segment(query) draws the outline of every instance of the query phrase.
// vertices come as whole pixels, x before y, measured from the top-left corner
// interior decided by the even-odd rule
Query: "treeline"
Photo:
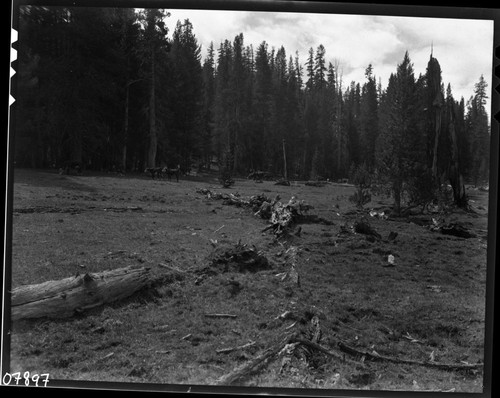
[[[209,168],[214,162],[229,173],[245,175],[252,170],[262,170],[291,179],[346,178],[362,170],[390,184],[394,196],[415,195],[423,187],[449,183],[459,192],[466,179],[476,184],[488,177],[489,153],[489,125],[485,106],[487,85],[481,75],[468,102],[454,99],[450,85],[445,88],[438,61],[431,55],[425,74],[416,76],[408,52],[391,76],[385,90],[377,79],[372,65],[367,65],[364,82],[343,83],[340,63],[327,63],[325,47],[311,48],[303,64],[297,54],[288,55],[283,46],[276,50],[263,41],[257,48],[244,42],[243,34],[209,47],[204,59],[192,25],[188,20],[178,21],[171,33],[167,26],[169,13],[163,10],[149,9],[137,12],[132,9],[23,6],[20,11],[17,86],[17,112],[15,138],[15,161],[18,166],[45,167],[69,160],[81,162],[84,168],[101,170],[120,169],[127,171],[162,165],[188,168],[195,164]]]

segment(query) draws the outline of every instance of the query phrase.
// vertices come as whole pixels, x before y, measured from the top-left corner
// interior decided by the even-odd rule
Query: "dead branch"
[[[188,272],[186,271],[173,266],[162,263],[158,263],[158,266],[169,269],[175,272],[184,273]]]
[[[265,232],[271,229],[274,229],[276,226],[274,224],[270,224],[272,225],[269,225],[262,229],[261,232]]]
[[[343,362],[355,362],[355,361],[345,358],[345,355],[338,351],[326,348],[321,345],[310,340],[298,337],[291,339],[291,343],[297,343],[302,344],[310,348],[314,349]]]
[[[227,348],[221,349],[216,350],[217,353],[229,353],[234,351],[239,350],[246,348],[247,348],[256,344],[257,343],[253,341],[246,344],[240,346]]]
[[[267,349],[255,358],[237,368],[228,374],[225,375],[218,379],[217,385],[232,385],[252,374],[254,374],[261,370],[273,357],[277,356],[290,340],[290,336],[286,336],[281,342]]]
[[[285,326],[285,330],[287,330],[293,328],[297,323],[297,321],[296,321],[290,325],[286,327]]]
[[[338,345],[341,350],[351,355],[363,357],[366,359],[375,361],[377,360],[401,364],[406,364],[437,368],[445,370],[472,370],[481,368],[485,365],[481,363],[471,364],[457,364],[434,362],[426,362],[414,360],[397,358],[381,355],[375,352],[370,352],[359,350],[348,345],[342,342],[339,342]]]
[[[204,314],[205,317],[216,318],[236,318],[237,316],[238,315],[226,314]]]
[[[114,256],[120,254],[126,253],[128,251],[124,250],[116,250],[118,251],[109,252],[104,256]]]
[[[215,233],[219,231],[220,230],[226,226],[224,225],[220,226],[222,227],[217,228],[214,232]]]

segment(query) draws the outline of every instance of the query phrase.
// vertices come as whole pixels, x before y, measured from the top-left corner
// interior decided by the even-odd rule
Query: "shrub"
[[[219,176],[219,180],[221,184],[224,188],[227,188],[234,184],[234,180],[233,180],[231,171],[233,164],[233,156],[228,150],[223,154],[223,158],[221,163],[219,166],[220,173]]]
[[[355,185],[356,189],[353,195],[349,197],[350,201],[356,204],[356,206],[362,208],[363,206],[371,201],[371,195],[372,177],[368,169],[365,164],[358,166],[352,166],[349,175],[350,181]]]

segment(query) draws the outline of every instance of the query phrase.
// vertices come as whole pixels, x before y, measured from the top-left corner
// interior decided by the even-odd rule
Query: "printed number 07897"
[[[21,380],[24,380],[24,385],[29,386],[33,382],[38,388],[38,383],[42,377],[43,386],[46,387],[49,381],[49,374],[33,374],[30,378],[30,372],[26,370],[21,377],[21,372],[16,372],[12,374],[8,373],[5,373],[2,379],[2,384],[6,385],[10,385],[14,380],[16,385],[22,384]]]

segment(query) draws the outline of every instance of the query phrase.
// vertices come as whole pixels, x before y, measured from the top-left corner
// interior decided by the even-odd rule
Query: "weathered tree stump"
[[[354,223],[354,231],[361,234],[368,235],[372,236],[378,239],[381,239],[381,235],[375,231],[373,227],[365,220],[359,220]]]
[[[96,273],[88,273],[67,278],[61,280],[49,281],[40,284],[21,286],[12,290],[11,303],[11,320],[46,317],[51,318],[61,318],[70,317],[85,310],[128,297],[150,283],[149,268],[137,268],[127,267]]]

